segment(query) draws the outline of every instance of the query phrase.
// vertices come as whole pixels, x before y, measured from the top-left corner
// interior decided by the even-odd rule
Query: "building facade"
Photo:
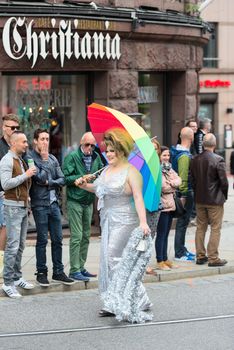
[[[63,156],[79,143],[81,135],[89,128],[86,117],[88,103],[94,102],[104,104],[129,114],[139,122],[151,136],[157,135],[160,142],[169,145],[176,142],[178,132],[188,118],[197,116],[199,102],[198,97],[199,80],[197,75],[203,64],[203,48],[209,37],[209,26],[196,16],[197,1],[167,0],[100,0],[95,2],[85,1],[58,1],[24,2],[16,1],[7,3],[0,0],[0,115],[12,112],[20,115],[22,127],[31,139],[33,130],[37,127],[50,127],[51,139],[51,151],[62,162]]]
[[[232,39],[234,35],[234,24],[233,20],[234,4],[233,0],[214,0],[208,2],[206,7],[202,10],[201,15],[203,19],[212,23],[214,30],[209,41],[204,50],[204,67],[200,72],[200,101],[199,118],[209,117],[212,120],[214,131],[218,139],[218,145],[219,149],[226,158],[227,164],[229,164],[230,154],[232,150],[234,138],[233,132],[234,130],[234,62],[233,58],[234,50],[232,44]]]

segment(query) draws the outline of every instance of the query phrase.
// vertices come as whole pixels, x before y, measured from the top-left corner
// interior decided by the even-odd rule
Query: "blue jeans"
[[[186,212],[183,216],[177,219],[177,221],[175,233],[175,239],[174,243],[175,255],[176,258],[180,258],[185,255],[188,251],[186,247],[185,246],[185,238],[186,232],[190,219],[193,210],[194,200],[194,195],[192,190],[190,190],[187,195],[185,206]]]
[[[4,215],[4,209],[3,198],[0,197],[0,228],[3,228],[1,227],[6,226]]]
[[[158,223],[157,228],[157,234],[156,238],[155,243],[156,256],[157,262],[160,262],[168,260],[167,250],[168,244],[168,236],[170,231],[173,218],[171,212],[161,212]]]
[[[5,285],[13,285],[15,280],[19,280],[22,276],[21,267],[22,254],[25,246],[25,242],[27,233],[28,219],[28,209],[24,207],[10,206],[4,205],[4,212],[6,223],[6,227],[7,239],[5,251],[4,256],[4,264],[3,277]]]
[[[47,273],[46,258],[46,248],[48,241],[48,231],[50,232],[51,244],[52,259],[53,265],[53,273],[58,274],[62,273],[64,269],[62,262],[62,231],[61,214],[59,206],[57,202],[53,202],[50,206],[46,207],[45,206],[37,207],[32,208],[32,210],[36,226],[37,233],[36,252],[36,263],[37,271]]]

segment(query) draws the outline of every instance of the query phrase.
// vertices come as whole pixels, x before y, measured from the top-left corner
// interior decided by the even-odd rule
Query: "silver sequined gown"
[[[151,237],[147,238],[148,247],[146,252],[137,252],[136,247],[143,235],[139,227],[139,221],[138,216],[134,207],[132,196],[125,193],[125,184],[128,172],[128,168],[113,175],[110,179],[106,177],[106,169],[94,183],[95,187],[95,192],[98,198],[98,209],[100,213],[102,234],[101,241],[100,267],[99,276],[99,289],[104,306],[104,309],[114,313],[119,321],[125,320],[131,322],[144,322],[152,319],[152,314],[145,312],[151,305],[151,304],[141,281],[151,255],[152,241]]]

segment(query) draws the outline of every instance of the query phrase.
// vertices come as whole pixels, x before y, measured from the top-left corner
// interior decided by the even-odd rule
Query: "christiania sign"
[[[57,23],[56,19],[52,18],[51,21],[52,30],[48,31],[37,31],[33,29],[34,20],[27,22],[26,18],[21,18],[11,17],[6,22],[3,28],[2,40],[4,49],[7,55],[14,60],[19,60],[25,57],[32,62],[32,69],[35,65],[39,57],[46,59],[48,55],[52,56],[55,60],[59,59],[62,68],[66,59],[70,59],[73,55],[77,60],[82,59],[108,59],[119,60],[121,55],[120,48],[120,36],[117,34],[112,38],[109,33],[96,32],[91,35],[88,31],[81,37],[77,31],[79,20],[61,20]],[[109,21],[105,21],[105,27],[107,31],[109,26]]]

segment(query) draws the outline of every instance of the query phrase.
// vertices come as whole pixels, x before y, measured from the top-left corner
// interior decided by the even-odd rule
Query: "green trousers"
[[[87,257],[89,243],[91,223],[93,210],[93,203],[89,205],[82,205],[77,202],[73,201],[68,201],[67,204],[68,217],[70,229],[70,273],[79,272],[83,270]]]

